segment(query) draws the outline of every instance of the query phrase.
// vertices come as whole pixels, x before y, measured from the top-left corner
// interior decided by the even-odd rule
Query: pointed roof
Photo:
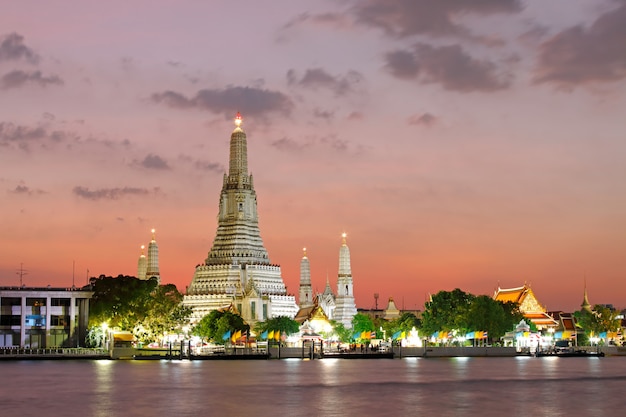
[[[591,306],[588,300],[588,296],[586,286],[586,281],[585,283],[584,290],[584,294],[583,301],[581,305],[581,309],[591,312],[592,311]]]

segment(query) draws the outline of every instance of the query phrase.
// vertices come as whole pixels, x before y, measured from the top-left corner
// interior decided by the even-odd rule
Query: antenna
[[[24,286],[23,285],[23,276],[28,274],[28,272],[27,271],[23,269],[23,263],[20,263],[20,268],[16,273],[20,278],[20,287]]]
[[[378,310],[378,303],[379,293],[374,293],[375,305],[375,310]]]
[[[75,262],[73,259],[73,263],[72,278],[72,289],[75,289]]]

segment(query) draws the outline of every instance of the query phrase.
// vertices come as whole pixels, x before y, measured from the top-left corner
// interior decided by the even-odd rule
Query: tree
[[[233,333],[240,330],[242,334],[249,331],[250,327],[242,318],[242,317],[229,311],[212,310],[211,312],[202,318],[192,331],[193,334],[205,339],[212,340],[217,344],[224,344],[223,336],[229,332]]]
[[[467,312],[466,322],[470,330],[481,331],[487,331],[488,335],[491,340],[497,340],[504,336],[507,331],[512,330],[515,326],[523,317],[515,303],[503,303],[485,295],[473,297]]]
[[[621,324],[619,319],[617,317],[618,313],[615,311],[605,306],[599,304],[594,306],[591,312],[584,309],[574,313],[578,325],[587,333],[597,335],[604,332],[614,332],[618,330]]]
[[[111,328],[132,332],[139,341],[148,342],[156,340],[166,332],[178,331],[188,320],[191,310],[182,306],[182,295],[173,284],[159,285],[157,279],[141,280],[134,277],[121,275],[115,278],[108,276],[101,275],[97,278],[92,278],[90,283],[94,293],[90,302],[90,312],[89,325],[91,329],[90,334],[92,338],[104,322]]]
[[[330,322],[333,328],[333,332],[337,337],[339,341],[344,342],[348,342],[351,340],[353,333],[350,329],[346,329],[343,323],[332,320]],[[327,339],[330,335],[326,335]]]
[[[353,318],[352,323],[353,334],[359,333],[360,334],[364,332],[370,332],[375,330],[374,324],[371,318],[367,315],[361,313],[357,313]],[[360,339],[357,336],[356,339]]]
[[[472,294],[466,293],[457,288],[451,292],[445,291],[441,291],[431,297],[431,300],[425,304],[425,310],[422,315],[422,329],[427,336],[438,331],[449,331],[458,330],[462,332],[469,330],[469,325],[467,321],[467,316],[471,303],[474,298]]]
[[[264,322],[259,322],[255,327],[255,331],[257,335],[262,333],[266,331],[278,331],[282,334],[288,335],[298,333],[301,326],[294,320],[286,316],[278,316],[273,318],[269,319]]]

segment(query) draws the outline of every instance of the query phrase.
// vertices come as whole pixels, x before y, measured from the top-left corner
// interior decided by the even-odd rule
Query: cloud
[[[387,53],[385,57],[387,68],[392,75],[398,78],[408,80],[417,80],[422,83],[439,83],[447,90],[463,92],[482,91],[493,91],[507,88],[510,84],[508,77],[498,73],[496,65],[492,61],[474,59],[458,45],[452,45],[436,47],[423,43],[417,43],[412,51],[401,50]]]
[[[0,88],[4,89],[17,88],[22,86],[27,83],[31,83],[36,84],[42,87],[45,87],[49,85],[63,85],[64,83],[62,79],[55,75],[44,77],[40,71],[28,72],[20,70],[14,70],[4,75],[0,80]]]
[[[41,194],[45,194],[45,191],[38,189],[32,189],[26,185],[20,184],[16,186],[14,190],[12,190],[8,191],[14,194],[26,195]]]
[[[363,0],[355,3],[351,11],[358,23],[368,26],[381,29],[390,36],[402,38],[417,35],[435,35],[439,36],[467,34],[467,29],[455,22],[456,18],[466,13],[485,14],[519,12],[522,8],[522,0],[447,0],[443,1],[421,0]]]
[[[287,71],[287,81],[289,85],[296,85],[314,90],[322,88],[330,90],[337,96],[342,96],[355,91],[356,87],[363,81],[363,77],[359,72],[351,70],[345,75],[332,76],[324,70],[320,68],[308,69],[300,80],[294,68]]]
[[[220,163],[213,162],[207,161],[197,160],[194,164],[195,168],[205,171],[217,172],[220,173],[225,172],[225,170],[224,166]]]
[[[171,168],[168,164],[164,159],[157,155],[149,154],[142,161],[137,163],[141,166],[148,169],[163,170],[168,170]]]
[[[416,114],[409,117],[408,124],[413,125],[417,125],[430,126],[434,124],[437,120],[438,118],[429,113],[424,113],[422,114]]]
[[[14,32],[4,37],[0,43],[0,62],[4,61],[17,60],[23,59],[28,62],[33,64],[37,64],[39,60],[39,56],[30,48],[23,44],[24,37]]]
[[[313,116],[317,118],[323,119],[327,121],[331,121],[334,117],[335,112],[328,110],[314,109]]]
[[[296,152],[301,151],[311,146],[311,143],[304,143],[298,142],[290,138],[284,137],[271,143],[271,147],[272,146],[279,150],[289,152]]]
[[[232,117],[238,110],[244,115],[259,116],[274,112],[286,115],[290,113],[293,107],[292,101],[284,93],[253,87],[231,87],[223,89],[203,89],[198,91],[194,97],[188,98],[179,92],[169,91],[152,94],[151,99],[157,103],[162,103],[174,108],[185,109],[191,108],[208,110],[216,114],[222,114],[227,117]]]
[[[12,123],[0,122],[0,145],[4,144],[5,146],[12,142],[23,142],[43,139],[48,137],[47,130],[40,126],[36,127],[32,127],[20,125],[15,125]]]
[[[155,195],[160,193],[160,188],[156,187],[152,189],[131,187],[115,188],[104,188],[91,191],[88,187],[77,186],[74,187],[72,192],[77,196],[85,199],[94,201],[103,200],[116,200],[128,196],[140,196]]]
[[[588,28],[577,26],[566,29],[541,44],[538,63],[534,78],[535,83],[553,83],[561,87],[569,87],[590,82],[607,82],[621,80],[626,77],[626,3],[620,7],[603,14]]]

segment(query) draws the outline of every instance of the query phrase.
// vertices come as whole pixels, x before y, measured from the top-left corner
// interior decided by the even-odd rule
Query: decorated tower
[[[155,276],[160,284],[159,260],[158,259],[158,246],[156,242],[155,235],[155,229],[152,229],[152,238],[148,246],[148,252],[146,273],[144,279],[149,279]]]
[[[311,281],[310,269],[310,265],[309,260],[306,253],[306,247],[303,250],[303,255],[300,266],[300,276],[299,299],[299,307],[302,308],[310,307],[314,304]]]
[[[346,240],[346,234],[342,233],[342,244],[339,253],[339,265],[336,300],[336,305],[334,313],[334,319],[338,322],[343,323],[346,328],[352,328],[352,319],[357,313],[353,292],[353,282],[350,263],[350,252]]]
[[[183,303],[193,309],[192,320],[198,320],[212,310],[231,306],[235,307],[249,324],[279,315],[294,317],[297,311],[294,295],[288,295],[281,274],[280,266],[271,263],[260,234],[257,210],[257,198],[254,188],[252,175],[248,173],[247,138],[242,128],[242,117],[238,112],[235,121],[235,128],[231,134],[230,145],[229,172],[224,175],[219,204],[217,229],[213,244],[204,263],[197,266]]]
[[[141,254],[138,260],[138,268],[137,277],[140,279],[144,280],[146,279],[147,267],[147,259],[144,253],[144,250],[145,246],[143,244],[141,247]]]

